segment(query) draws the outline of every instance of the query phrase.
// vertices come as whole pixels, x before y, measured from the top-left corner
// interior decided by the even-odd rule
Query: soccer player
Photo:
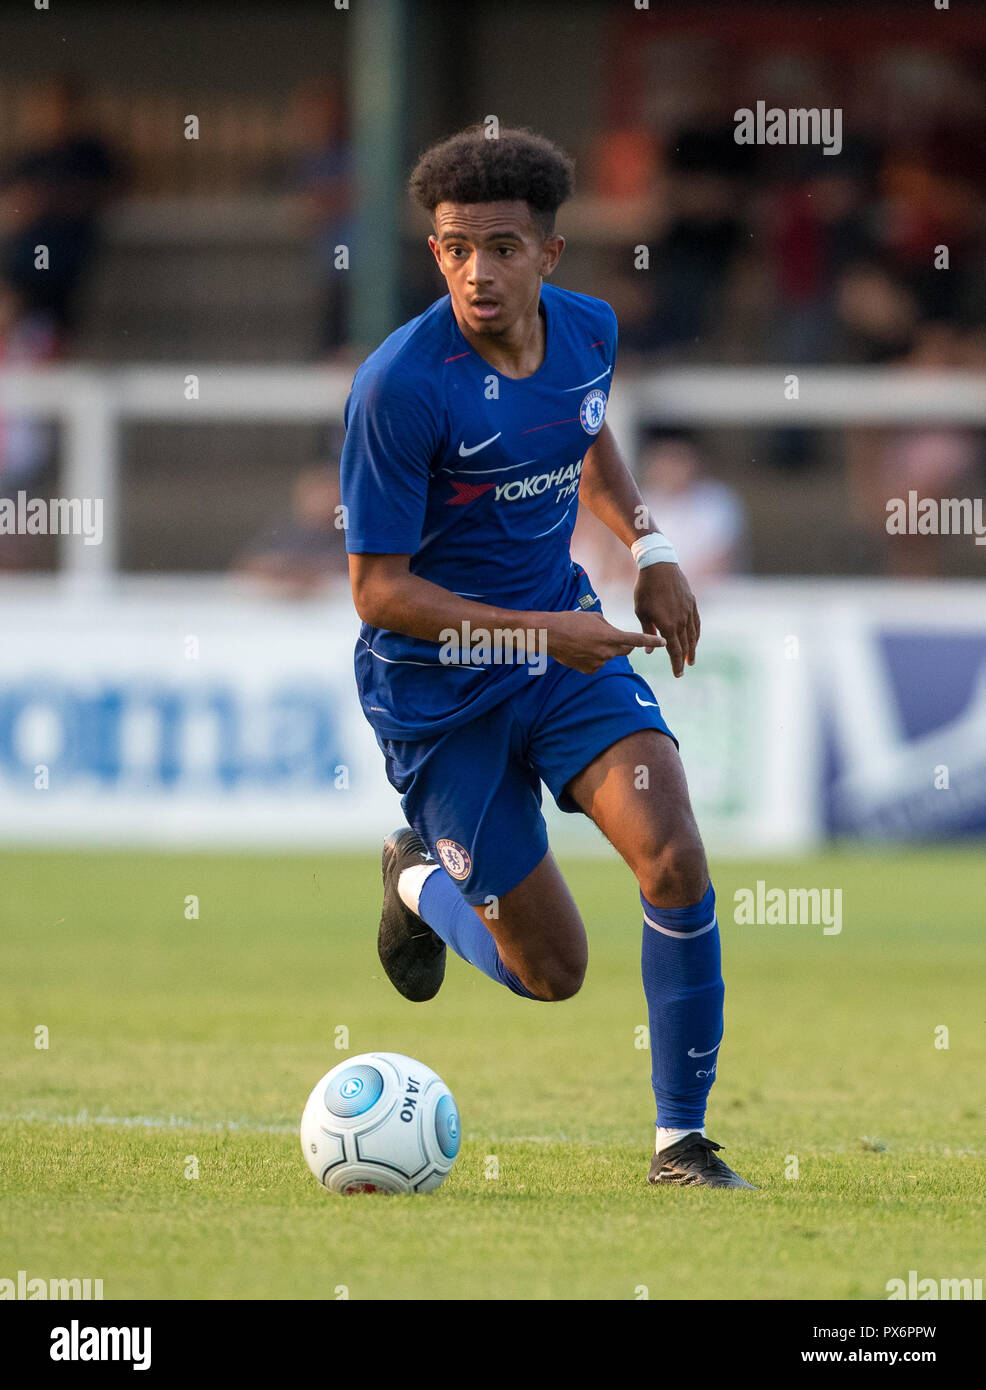
[[[604,418],[617,350],[616,316],[606,302],[547,285],[565,246],[554,216],[573,188],[573,165],[562,151],[532,131],[503,129],[496,140],[475,127],[428,149],[411,175],[411,192],[434,219],[429,244],[449,293],[388,337],[357,371],[348,401],[341,477],[352,590],[362,626],[354,658],[359,695],[409,824],[385,840],[379,954],[390,980],[408,1000],[430,1000],[444,981],[446,947],[525,1000],[558,1001],[579,991],[588,959],[585,926],[550,850],[541,809],[542,781],[563,811],[587,814],[621,855],[639,884],[643,918],[642,974],[649,1019],[658,1133],[647,1180],[656,1184],[750,1187],[719,1156],[703,1125],[723,1029],[723,988],[715,898],[678,751],[652,690],[626,659],[633,648],[666,647],[675,677],[694,662],[700,627],[695,601],[669,543],[651,523]],[[631,549],[639,567],[634,599],[641,632],[622,631],[607,623],[586,573],[570,556],[569,543],[581,500]]]

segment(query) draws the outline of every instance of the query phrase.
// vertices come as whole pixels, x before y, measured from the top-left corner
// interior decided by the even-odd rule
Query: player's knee
[[[689,906],[700,901],[708,888],[709,874],[704,848],[698,836],[685,836],[670,842],[646,857],[637,874],[641,890],[647,901],[658,907],[678,907]]]
[[[585,976],[581,974],[565,974],[551,977],[546,981],[542,982],[541,989],[537,994],[537,998],[543,1002],[559,1002],[570,999],[579,992]]]
[[[532,977],[525,982],[526,986],[540,1002],[560,1002],[571,998],[579,992],[584,981],[586,969],[586,960],[571,959],[554,961],[534,973]]]

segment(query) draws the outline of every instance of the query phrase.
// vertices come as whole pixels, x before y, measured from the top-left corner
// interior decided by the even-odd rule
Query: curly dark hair
[[[522,201],[526,203],[545,237],[553,232],[556,210],[572,194],[574,183],[574,162],[547,138],[525,128],[503,128],[497,138],[488,138],[484,126],[478,125],[466,129],[424,151],[412,173],[408,184],[413,197],[431,214],[442,201],[466,204],[502,201]]]

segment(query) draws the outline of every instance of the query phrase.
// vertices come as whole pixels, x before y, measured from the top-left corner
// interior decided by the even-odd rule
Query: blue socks
[[[657,1107],[657,1124],[662,1127],[697,1131],[704,1125],[707,1098],[715,1077],[718,1048],[722,1038],[724,985],[721,974],[720,943],[712,884],[695,906],[672,909],[654,907],[640,894],[644,915],[641,969],[648,1010],[652,1060],[652,1081]]]
[[[494,980],[504,985],[516,994],[529,999],[535,998],[500,960],[495,941],[444,869],[438,868],[425,878],[418,901],[418,914],[455,953]]]
[[[701,901],[694,906],[674,909],[657,908],[640,895],[644,916],[641,967],[648,1012],[652,1057],[652,1081],[657,1107],[657,1125],[667,1130],[699,1131],[704,1124],[707,1098],[715,1078],[717,1055],[723,1032],[723,986],[714,890],[711,883]],[[456,954],[521,997],[535,998],[500,959],[494,939],[445,870],[438,867],[422,879],[416,909],[419,915]]]

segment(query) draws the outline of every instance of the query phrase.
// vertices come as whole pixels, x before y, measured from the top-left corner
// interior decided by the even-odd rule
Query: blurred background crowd
[[[986,362],[986,14],[937,13],[929,3],[758,4],[688,8],[576,2],[480,5],[456,35],[458,6],[411,0],[404,172],[424,144],[489,115],[542,130],[576,157],[579,192],[559,221],[569,243],[557,283],[610,300],[621,321],[620,373],[656,372],[678,366],[900,366],[983,373]],[[67,71],[34,19],[4,20],[6,53],[0,87],[0,365],[184,362],[320,363],[351,370],[374,344],[355,341],[348,269],[338,265],[340,245],[360,256],[360,178],[350,134],[353,100],[345,19],[327,6],[221,7],[208,19],[189,8],[148,4],[138,17],[111,6],[86,6],[86,40],[70,45],[76,66]],[[648,503],[698,585],[732,573],[975,574],[982,555],[970,544],[887,545],[884,504],[891,495],[982,495],[986,466],[983,430],[939,425],[925,428],[653,429],[628,450]],[[345,574],[344,546],[334,525],[339,427],[135,423],[126,427],[123,565],[133,571],[233,570],[272,593],[308,593]],[[733,113],[761,99],[769,106],[842,108],[842,151],[737,145]],[[50,423],[7,411],[0,419],[0,495],[56,487],[59,434]],[[397,185],[402,223],[398,325],[443,292],[422,241],[428,229]],[[0,567],[50,568],[56,559],[47,537],[6,537],[0,545]],[[627,557],[589,525],[578,537],[597,573],[626,574]],[[137,71],[114,70],[113,45],[139,26],[148,61]],[[179,12],[192,37],[173,55],[165,39]],[[198,139],[186,139],[188,114],[198,117]]]

